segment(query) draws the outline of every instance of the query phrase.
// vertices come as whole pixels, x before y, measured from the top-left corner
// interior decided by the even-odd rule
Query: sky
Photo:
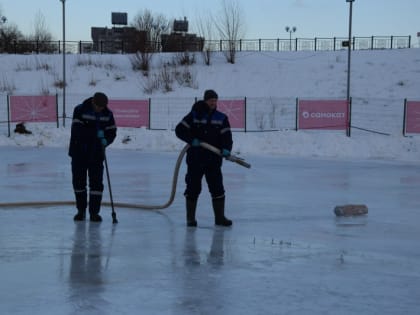
[[[292,35],[301,38],[328,37],[347,37],[349,22],[349,4],[344,0],[241,0],[240,7],[243,12],[244,30],[244,39],[260,39],[289,38],[290,34],[285,31],[285,26],[296,27],[297,31]],[[171,0],[139,1],[125,0],[92,0],[88,1],[76,0],[66,0],[65,4],[66,12],[66,39],[72,41],[91,41],[90,30],[91,26],[100,27],[112,27],[111,20],[111,12],[127,12],[129,24],[133,19],[135,15],[146,8],[155,14],[162,14],[170,20],[175,19],[183,19],[185,15],[190,23],[190,32],[197,32],[194,28],[197,19],[209,13],[216,15],[221,12],[221,1]],[[353,36],[412,36],[413,45],[418,45],[417,34],[420,30],[420,23],[418,17],[420,10],[420,0],[356,0],[353,4],[353,25],[352,30]],[[39,12],[45,17],[46,25],[56,39],[62,38],[62,2],[58,0],[40,0],[36,1],[16,0],[0,0],[0,6],[2,14],[7,17],[9,22],[14,22],[25,35],[33,32],[35,17]]]

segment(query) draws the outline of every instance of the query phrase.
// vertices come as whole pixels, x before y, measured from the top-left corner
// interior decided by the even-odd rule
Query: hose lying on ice
[[[126,203],[116,202],[113,203],[114,207],[137,209],[154,210],[159,210],[167,208],[171,205],[174,200],[175,196],[180,166],[186,152],[190,146],[188,143],[181,151],[178,157],[175,165],[170,196],[168,201],[162,205],[146,205]],[[34,201],[32,202],[22,202],[0,203],[0,207],[4,208],[11,207],[9,208],[24,207],[38,207],[61,206],[66,205],[75,206],[75,201]],[[236,156],[232,155],[226,158],[226,159],[236,163],[247,168],[252,167],[242,159]],[[213,146],[205,142],[201,142],[200,145],[205,148],[221,156],[220,150]],[[111,206],[111,202],[103,201],[100,205],[107,206]]]

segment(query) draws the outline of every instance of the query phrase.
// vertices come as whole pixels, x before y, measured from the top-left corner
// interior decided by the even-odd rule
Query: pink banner
[[[112,110],[116,123],[117,127],[134,127],[136,128],[145,127],[149,128],[150,123],[149,120],[149,100],[109,100],[108,106]]]
[[[11,122],[57,122],[57,103],[55,95],[44,95],[40,96],[9,96],[10,108],[10,118]]]
[[[217,106],[219,111],[220,111],[227,115],[231,126],[231,128],[245,129],[245,100],[241,99],[243,100],[219,100]]]
[[[347,100],[299,100],[298,107],[298,129],[310,129],[333,130],[347,130],[349,123],[349,113]]]
[[[407,101],[406,104],[406,112],[405,131],[407,133],[420,133],[420,101]]]

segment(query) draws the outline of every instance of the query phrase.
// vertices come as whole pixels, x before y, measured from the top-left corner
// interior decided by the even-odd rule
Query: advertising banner
[[[56,95],[42,95],[40,96],[9,96],[9,100],[10,122],[57,122],[58,118],[57,113],[57,104]]]
[[[405,127],[405,132],[408,133],[420,133],[420,101],[407,101],[406,104],[406,109],[405,116],[406,114]]]
[[[117,127],[132,127],[137,128],[144,127],[149,128],[150,124],[149,109],[149,100],[109,100],[108,105],[113,112]]]
[[[232,129],[236,129],[245,130],[245,102],[244,98],[239,100],[218,100],[217,109],[227,115]]]
[[[347,100],[299,100],[298,105],[298,129],[307,129],[330,130],[346,130],[349,125],[349,108]]]

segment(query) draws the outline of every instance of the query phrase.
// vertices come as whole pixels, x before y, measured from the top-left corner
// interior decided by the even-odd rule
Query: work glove
[[[230,156],[231,154],[231,152],[230,151],[226,149],[222,149],[222,152],[221,153],[224,158],[226,158]]]
[[[199,147],[200,145],[200,140],[196,138],[194,138],[191,143],[191,146],[194,147]]]
[[[98,130],[97,133],[97,137],[101,139],[102,138],[104,138],[104,131],[102,130]]]

